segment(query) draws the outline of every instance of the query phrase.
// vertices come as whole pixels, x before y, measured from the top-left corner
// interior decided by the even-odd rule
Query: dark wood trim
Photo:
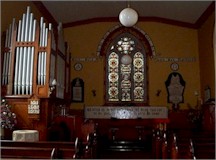
[[[58,22],[56,21],[52,15],[43,4],[41,1],[32,1],[32,2],[38,9],[42,14],[46,20],[50,23],[52,23],[55,27],[58,26]]]
[[[174,25],[182,27],[191,28],[195,28],[194,24],[186,22],[179,21],[165,18],[157,17],[139,17],[139,21],[146,22],[158,22],[167,24]]]
[[[167,24],[175,25],[189,28],[196,28],[196,26],[194,24],[190,23],[184,22],[168,19],[157,17],[139,17],[139,21],[142,22],[159,22]],[[118,17],[98,17],[96,18],[88,19],[74,22],[66,23],[63,24],[63,28],[67,28],[76,26],[88,24],[92,23],[103,22],[118,22],[119,24],[119,20]]]
[[[202,25],[208,18],[212,13],[213,12],[215,11],[215,1],[213,1],[206,10],[200,17],[196,22],[195,24],[196,28],[200,28]]]
[[[65,23],[63,24],[63,28],[67,28],[76,26],[88,24],[92,23],[103,22],[119,22],[118,17],[96,17],[98,18],[94,18],[82,20],[73,22]]]

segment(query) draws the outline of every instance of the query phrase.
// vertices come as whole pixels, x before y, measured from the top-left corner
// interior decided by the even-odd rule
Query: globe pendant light
[[[136,11],[133,9],[128,7],[124,9],[120,12],[119,17],[120,22],[123,26],[127,27],[131,27],[137,23],[138,19],[138,15]]]

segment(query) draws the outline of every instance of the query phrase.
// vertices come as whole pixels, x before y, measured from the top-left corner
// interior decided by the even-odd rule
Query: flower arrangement
[[[191,122],[196,124],[197,123],[201,123],[202,119],[202,114],[200,110],[192,109],[190,109],[188,115],[188,117]]]
[[[17,123],[16,114],[12,112],[11,113],[10,107],[11,109],[11,106],[7,104],[5,100],[3,99],[1,102],[1,115],[0,120],[1,124],[1,128],[4,128],[12,130],[15,126]]]

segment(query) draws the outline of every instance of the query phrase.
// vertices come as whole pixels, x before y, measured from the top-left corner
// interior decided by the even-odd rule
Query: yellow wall
[[[195,106],[196,102],[196,98],[193,92],[197,91],[203,95],[204,87],[208,84],[212,88],[215,88],[213,52],[210,45],[212,41],[212,25],[214,22],[214,12],[212,15],[199,30],[175,26],[161,23],[151,22],[140,22],[136,25],[149,35],[156,49],[156,54],[162,57],[170,57],[187,58],[196,57],[196,62],[178,62],[180,68],[178,72],[181,74],[186,82],[184,97],[185,102],[180,105],[182,109],[186,109],[188,104]],[[113,27],[119,23],[116,22],[109,22],[105,23],[95,23],[68,28],[64,29],[65,39],[68,43],[71,49],[72,57],[81,58],[92,57],[96,57],[97,48],[103,36]],[[84,68],[80,71],[74,71],[74,65],[77,61],[71,61],[71,80],[77,77],[83,78],[85,85],[85,94],[84,103],[71,103],[71,109],[81,109],[85,105],[104,105],[104,60],[100,58],[94,62],[81,62]],[[171,72],[170,65],[173,62],[158,62],[152,59],[149,59],[149,105],[156,105],[171,106],[171,104],[167,104],[167,94],[165,86],[165,82],[168,76]],[[5,1],[1,3],[1,35],[6,29],[15,17],[17,22],[26,11],[26,6],[31,6],[31,10],[38,20],[42,16],[32,2],[28,1]],[[158,98],[156,95],[157,90],[163,90]],[[96,97],[93,96],[92,91],[94,88],[96,91]],[[212,91],[212,97],[216,94]],[[199,52],[201,53],[199,58]],[[201,64],[199,69],[199,63]]]
[[[196,104],[196,98],[194,94],[195,91],[200,92],[199,60],[198,53],[198,37],[197,30],[153,22],[140,22],[136,25],[148,34],[152,40],[156,50],[156,54],[162,57],[170,57],[187,58],[196,57],[196,62],[178,62],[179,66],[179,72],[183,77],[186,82],[184,97],[185,102],[180,105],[182,109],[187,108],[187,103],[194,107]],[[71,48],[72,57],[76,57],[80,58],[87,57],[96,57],[97,48],[104,34],[119,23],[105,23],[96,23],[74,27],[64,29],[65,39]],[[103,70],[104,62],[105,61],[99,60],[95,62],[81,62],[83,65],[83,70],[79,71],[75,71],[73,67],[76,61],[72,61],[71,72],[71,79],[78,77],[82,78],[85,83],[85,99],[84,103],[72,103],[70,108],[81,108],[85,105],[104,105],[104,91],[104,68]],[[149,105],[156,105],[171,106],[171,104],[167,104],[167,94],[165,84],[165,82],[172,71],[170,67],[171,62],[158,62],[152,59],[149,59]],[[91,93],[91,89],[96,89],[97,95],[95,98]],[[157,89],[162,91],[159,97],[156,96]]]
[[[40,20],[40,17],[43,15],[38,10],[34,4],[30,1],[1,1],[1,33],[7,29],[9,28],[9,24],[13,23],[12,22],[13,17],[14,18],[16,19],[16,23],[18,23],[18,20],[21,20],[22,18],[23,13],[26,13],[27,7],[28,6],[32,7],[31,8],[31,12],[34,14],[34,18],[37,18],[35,19]]]
[[[204,94],[204,90],[206,86],[209,86],[211,89],[211,98],[215,98],[215,74],[214,57],[213,50],[214,52],[213,45],[213,34],[215,19],[215,11],[207,20],[198,31],[199,39],[199,43],[200,61],[200,66],[201,84],[201,89],[203,94]],[[202,95],[203,97],[205,96],[203,95]]]

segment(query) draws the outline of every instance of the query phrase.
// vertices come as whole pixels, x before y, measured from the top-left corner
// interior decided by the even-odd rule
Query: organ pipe
[[[62,40],[55,43],[55,39],[51,23],[47,24],[42,16],[39,23],[34,17],[34,15],[31,11],[28,5],[26,13],[23,14],[17,25],[15,19],[13,19],[12,23],[6,31],[5,45],[5,49],[3,54],[2,75],[2,86],[6,91],[6,95],[27,96],[37,95],[39,97],[49,97],[49,89],[51,82],[55,79],[57,79],[58,88],[56,91],[56,96],[60,98],[64,98],[65,82],[65,70],[61,68],[65,68],[65,64],[66,58],[62,57],[66,54],[63,39],[63,31],[61,23],[59,23],[57,39]]]

